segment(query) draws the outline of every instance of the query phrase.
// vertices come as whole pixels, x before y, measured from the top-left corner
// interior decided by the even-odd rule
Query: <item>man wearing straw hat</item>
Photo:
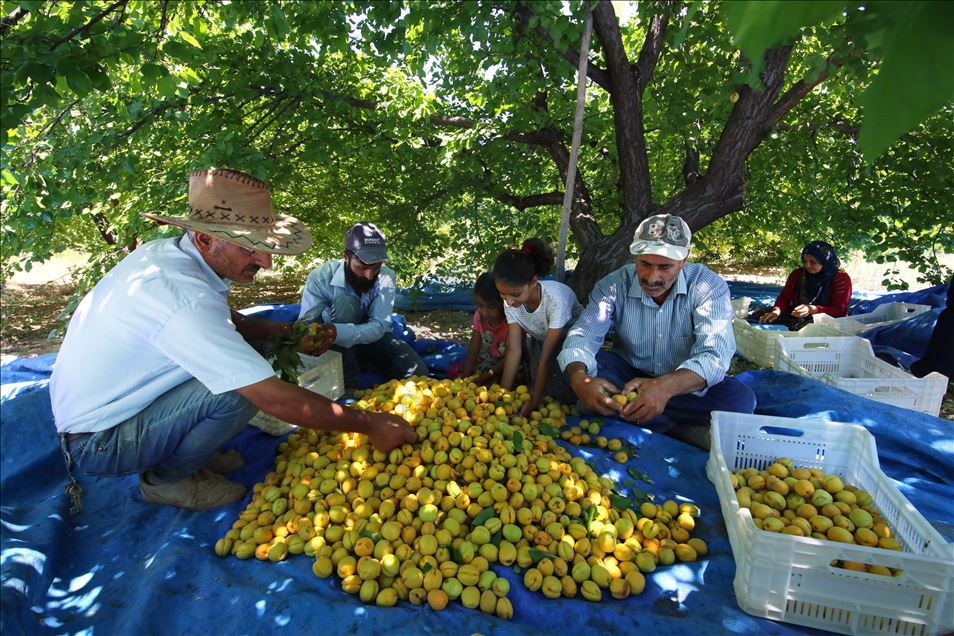
[[[81,301],[71,320],[52,375],[50,388],[53,412],[69,474],[74,509],[79,509],[79,487],[72,475],[72,466],[95,476],[117,476],[138,473],[141,493],[147,502],[203,511],[243,499],[246,488],[220,475],[242,466],[241,456],[220,453],[220,448],[242,429],[257,410],[312,429],[365,433],[376,447],[386,450],[414,441],[417,435],[398,417],[352,410],[276,377],[269,363],[248,343],[290,334],[290,325],[242,316],[228,307],[229,284],[251,282],[259,270],[271,267],[273,254],[298,254],[311,247],[311,232],[294,217],[273,213],[267,184],[238,170],[217,169],[192,172],[189,179],[188,216],[142,216],[189,230],[180,237],[152,241],[141,246],[112,269]],[[321,349],[328,343],[308,342],[304,347]]]
[[[607,275],[594,286],[585,309],[568,335],[558,359],[584,410],[624,419],[708,449],[708,423],[712,410],[753,413],[756,402],[753,391],[737,379],[726,375],[735,347],[732,325],[733,316],[727,283],[702,264],[688,263],[691,231],[681,216],[654,214],[639,224],[630,247],[633,262]],[[615,330],[614,347],[608,351],[600,348],[609,329]],[[637,392],[636,398],[621,404],[609,396]]]

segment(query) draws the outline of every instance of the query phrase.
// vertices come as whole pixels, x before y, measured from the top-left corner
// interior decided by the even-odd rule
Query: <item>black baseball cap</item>
[[[367,265],[387,261],[386,243],[384,235],[375,225],[369,222],[357,222],[347,232],[345,236],[345,249],[354,255]]]

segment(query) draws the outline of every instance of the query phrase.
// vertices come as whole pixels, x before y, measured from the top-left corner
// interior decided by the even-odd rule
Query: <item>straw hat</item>
[[[312,245],[312,237],[307,227],[294,217],[273,213],[268,184],[241,171],[223,168],[190,172],[188,203],[190,213],[186,216],[163,216],[147,213],[141,215],[157,222],[200,231],[245,248],[267,253],[289,255],[302,253]]]

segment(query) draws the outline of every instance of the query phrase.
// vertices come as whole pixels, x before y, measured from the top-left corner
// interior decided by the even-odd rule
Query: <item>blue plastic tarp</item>
[[[879,305],[890,302],[901,302],[925,305],[932,307],[944,307],[946,303],[946,296],[949,284],[943,284],[932,287],[908,292],[901,292],[890,294],[885,294],[863,301],[852,307],[850,314],[859,314],[870,313]]]
[[[422,288],[409,288],[399,289],[396,294],[395,308],[400,311],[426,311],[439,310],[472,312],[475,308],[471,285],[464,285],[435,284]],[[753,299],[753,307],[771,305],[775,300],[782,289],[780,285],[753,283],[738,281],[728,281],[732,299],[747,296]],[[878,294],[861,290],[855,290],[852,295],[852,301],[859,302],[878,297]]]
[[[45,387],[48,383],[56,357],[56,352],[33,357],[20,357],[4,355],[0,363],[0,403],[25,393]]]
[[[653,483],[637,482],[638,487],[654,495],[695,502],[703,510],[696,533],[709,544],[709,555],[697,563],[660,568],[650,577],[644,595],[594,605],[578,599],[551,601],[527,591],[512,570],[495,568],[510,580],[515,619],[509,623],[454,604],[442,613],[401,603],[393,609],[368,606],[341,591],[335,578],[320,580],[311,573],[311,559],[301,555],[277,564],[215,557],[212,546],[228,529],[246,502],[199,514],[141,502],[135,478],[81,478],[86,492],[84,513],[72,519],[64,493],[65,473],[53,429],[48,390],[42,388],[4,403],[0,439],[2,454],[2,567],[0,630],[5,634],[59,633],[156,634],[308,632],[347,633],[480,633],[495,634],[667,632],[675,629],[691,633],[786,634],[805,630],[752,617],[737,608],[731,587],[735,568],[714,488],[705,478],[706,453],[617,420],[604,421],[603,435],[626,438],[640,448],[630,465],[650,475]],[[791,417],[810,416],[860,423],[876,434],[882,467],[911,501],[947,538],[951,538],[954,453],[950,422],[866,400],[811,380],[776,372],[750,372],[739,376],[757,392],[760,412]],[[242,452],[248,466],[230,476],[250,487],[271,469],[279,439],[249,427],[229,444]],[[573,451],[590,459],[608,476],[625,479],[624,467],[614,462],[604,450],[586,448]]]

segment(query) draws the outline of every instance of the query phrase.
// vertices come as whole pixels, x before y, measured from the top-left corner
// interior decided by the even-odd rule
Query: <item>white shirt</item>
[[[533,312],[528,311],[525,305],[520,307],[514,308],[504,303],[504,310],[506,319],[509,324],[519,324],[532,337],[538,340],[545,340],[548,329],[562,329],[573,322],[580,315],[582,308],[573,291],[566,285],[555,281],[541,280],[541,303]]]
[[[324,263],[311,272],[307,278],[302,298],[299,319],[307,322],[320,321],[326,323],[331,322],[331,311],[334,300],[343,295],[349,295],[358,298],[361,309],[366,317],[366,321],[358,324],[350,323],[335,323],[337,336],[334,344],[347,348],[357,344],[367,344],[375,342],[391,329],[391,314],[393,310],[396,290],[396,278],[394,270],[382,265],[374,284],[368,292],[360,295],[346,282],[344,268],[346,262],[342,259]]]
[[[187,234],[179,238],[157,240],[142,245],[113,268],[81,301],[71,320],[51,377],[50,392],[56,427],[60,433],[97,432],[111,428],[136,415],[158,397],[195,376],[214,395],[250,385],[275,375],[271,367],[235,330],[227,300],[228,282],[219,277],[206,263]]]

